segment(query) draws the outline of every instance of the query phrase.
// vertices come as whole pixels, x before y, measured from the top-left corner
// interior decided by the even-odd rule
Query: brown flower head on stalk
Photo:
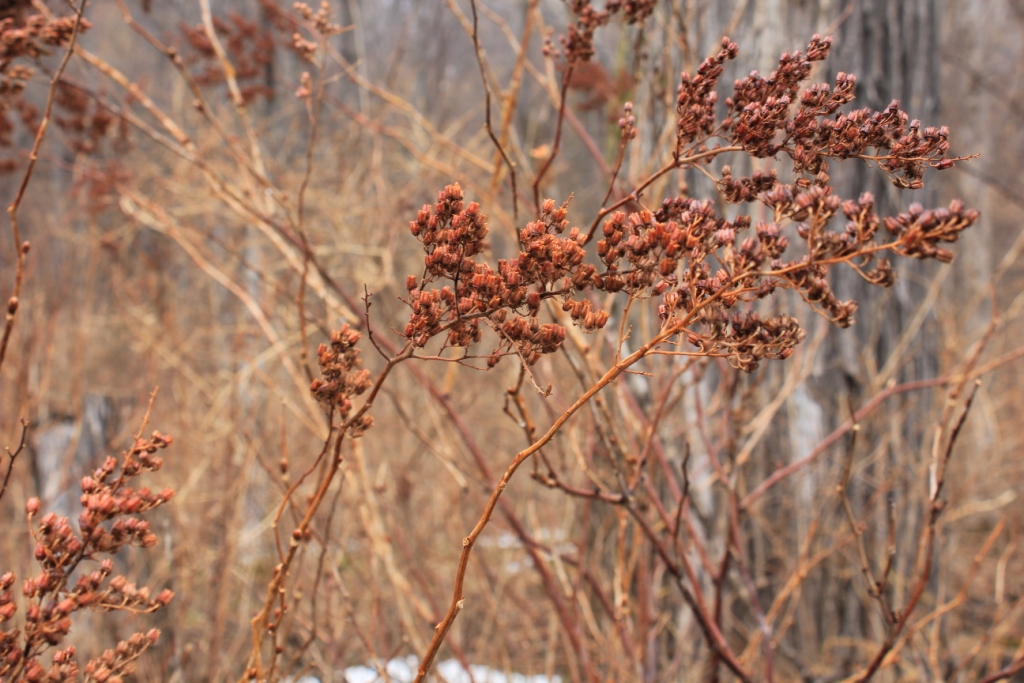
[[[766,78],[755,72],[737,82],[725,102],[726,118],[717,120],[718,86],[724,63],[739,54],[737,44],[725,38],[717,55],[703,61],[694,76],[683,73],[676,105],[678,119],[675,158],[678,165],[709,163],[719,154],[742,152],[757,158],[789,159],[788,184],[777,167],[736,178],[728,165],[723,167],[716,186],[728,203],[760,203],[773,211],[772,220],[753,225],[748,215],[719,216],[712,200],[668,197],[657,211],[613,212],[603,224],[596,249],[602,270],[585,262],[585,237],[575,228],[568,231],[567,206],[545,201],[539,219],[520,230],[520,255],[500,262],[496,270],[477,258],[484,250],[487,220],[476,203],[465,204],[459,185],[447,186],[434,206],[424,206],[409,227],[426,249],[424,275],[407,279],[411,317],[403,335],[420,348],[436,335],[445,334],[445,346],[467,347],[481,340],[481,323],[493,326],[501,340],[489,357],[489,366],[513,349],[529,364],[558,348],[566,333],[558,324],[540,322],[540,301],[555,297],[576,323],[588,331],[603,327],[609,316],[576,294],[592,289],[638,298],[661,297],[658,311],[665,328],[679,333],[673,343],[687,342],[701,355],[726,357],[737,368],[752,371],[761,359],[786,359],[805,334],[795,318],[785,313],[763,316],[752,305],[781,287],[794,290],[817,312],[842,328],[853,324],[857,304],[837,298],[828,282],[829,268],[844,262],[868,282],[886,287],[895,281],[892,266],[885,253],[950,262],[953,253],[938,245],[952,242],[979,217],[956,199],[946,209],[924,210],[918,203],[894,217],[879,217],[872,194],[843,200],[829,183],[828,160],[861,159],[878,165],[900,188],[919,188],[925,168],[947,169],[963,157],[948,157],[948,130],[912,123],[895,102],[880,113],[865,109],[839,113],[854,97],[855,77],[840,73],[834,89],[825,83],[804,87],[813,63],[827,57],[832,40],[814,35],[806,51],[782,54],[778,68]],[[606,20],[584,1],[571,7],[583,24],[594,28]],[[626,141],[636,135],[630,106],[620,124]],[[786,259],[791,242],[800,243],[800,255]],[[829,228],[840,213],[846,222],[841,231]],[[586,50],[572,42],[580,60]],[[730,146],[710,145],[716,137]]]
[[[316,379],[311,383],[310,390],[315,398],[332,413],[336,412],[342,423],[346,421],[353,409],[352,398],[365,392],[371,385],[369,371],[361,367],[360,352],[355,346],[360,338],[360,333],[343,324],[340,329],[332,332],[330,344],[320,344],[318,351],[318,360],[323,379]],[[372,425],[372,417],[365,415],[349,427],[351,436],[359,436]]]
[[[35,541],[34,556],[41,571],[21,584],[25,605],[23,626],[11,628],[18,609],[13,596],[15,577],[10,571],[0,576],[0,680],[51,681],[78,681],[79,668],[73,647],[54,651],[49,667],[43,660],[45,654],[62,643],[71,630],[73,614],[81,610],[151,613],[169,604],[174,594],[166,588],[154,597],[147,587],[138,587],[122,575],[115,574],[112,558],[128,546],[150,548],[158,542],[147,521],[139,516],[169,501],[174,493],[169,489],[156,493],[146,487],[136,488],[129,485],[136,476],[161,469],[162,460],[156,453],[172,444],[172,438],[155,431],[149,439],[140,439],[118,459],[109,456],[91,475],[82,479],[81,511],[76,532],[68,518],[46,512],[30,530]],[[135,661],[160,635],[154,628],[145,634],[137,633],[91,661],[85,667],[86,680],[118,682],[134,671]],[[31,497],[25,507],[30,524],[39,516],[40,500]]]

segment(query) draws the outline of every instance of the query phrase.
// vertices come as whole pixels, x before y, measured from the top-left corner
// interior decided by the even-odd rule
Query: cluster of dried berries
[[[352,411],[353,405],[352,398],[365,392],[371,385],[369,371],[361,367],[360,351],[355,347],[360,338],[360,333],[343,324],[340,328],[332,333],[330,344],[320,344],[318,351],[318,361],[323,379],[315,379],[311,384],[310,389],[314,397],[331,412],[336,411],[343,423]],[[372,417],[365,415],[349,427],[351,436],[359,436],[372,425]]]
[[[100,555],[115,555],[126,546],[152,547],[157,542],[146,521],[135,516],[171,500],[174,492],[168,489],[156,494],[144,487],[135,489],[127,483],[144,472],[159,470],[163,460],[154,454],[173,443],[171,437],[154,432],[150,439],[138,439],[130,451],[123,453],[120,461],[109,456],[100,468],[82,479],[82,511],[77,532],[66,517],[46,513],[31,531],[36,542],[34,556],[41,568],[39,574],[22,582],[22,593],[26,602],[23,628],[4,628],[18,613],[12,592],[16,576],[9,572],[0,577],[0,680],[51,681],[77,681],[79,670],[73,647],[56,652],[48,669],[39,660],[49,648],[60,645],[72,629],[72,615],[83,608],[98,611],[127,610],[136,613],[152,612],[170,603],[174,593],[165,589],[153,598],[146,587],[138,588],[122,575],[114,575],[114,562],[110,557],[100,560]],[[86,673],[91,681],[118,681],[133,671],[135,658],[158,639],[159,631],[151,630],[147,635],[137,634],[87,664]],[[34,497],[26,503],[26,513],[30,522],[39,514],[40,502]],[[72,578],[85,562],[98,562],[96,570],[78,574],[72,585]]]
[[[234,12],[229,12],[226,18],[214,16],[212,22],[217,36],[234,68],[234,75],[239,84],[243,101],[248,103],[258,97],[271,98],[274,92],[265,82],[267,68],[273,63],[275,45],[273,35],[257,24]],[[225,83],[225,74],[217,59],[215,48],[204,26],[200,25],[192,27],[181,23],[179,28],[189,49],[183,53],[186,64],[201,67],[192,76],[200,86],[213,86]]]
[[[403,334],[418,347],[424,347],[435,335],[446,333],[445,346],[467,347],[481,340],[481,323],[489,324],[497,333],[500,341],[489,357],[489,366],[497,363],[501,356],[514,350],[529,364],[557,349],[566,334],[559,325],[539,323],[538,315],[542,300],[557,297],[576,323],[588,331],[603,327],[609,315],[594,310],[589,300],[574,300],[571,293],[589,287],[596,273],[594,266],[585,263],[584,237],[576,227],[569,229],[566,204],[558,208],[550,198],[543,203],[540,219],[526,225],[519,233],[520,252],[517,258],[499,261],[497,270],[475,258],[484,251],[488,222],[475,202],[464,204],[462,189],[456,183],[441,191],[435,206],[425,205],[410,226],[411,233],[421,241],[426,252],[424,275],[407,277],[408,301],[412,314]],[[428,287],[439,281],[451,282],[439,288]]]

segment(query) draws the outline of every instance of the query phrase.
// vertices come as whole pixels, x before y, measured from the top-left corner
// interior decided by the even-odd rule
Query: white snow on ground
[[[509,673],[498,671],[479,665],[470,665],[471,677],[457,660],[445,660],[434,666],[434,673],[438,679],[451,683],[562,683],[559,676],[549,677],[542,675],[526,675],[513,672]],[[418,661],[414,655],[403,658],[396,658],[388,661],[385,668],[388,676],[393,683],[410,683],[414,680]],[[382,683],[386,680],[380,676],[375,668],[366,666],[354,666],[337,673],[336,681],[348,683]],[[321,683],[320,679],[312,676],[303,676],[293,683]]]

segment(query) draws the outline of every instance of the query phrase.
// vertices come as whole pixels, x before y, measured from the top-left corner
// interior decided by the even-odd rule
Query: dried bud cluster
[[[589,0],[569,0],[567,4],[575,21],[567,27],[567,34],[560,38],[563,48],[562,55],[569,64],[589,61],[594,55],[593,41],[596,30],[610,22],[613,17],[620,14],[624,22],[628,24],[641,23],[652,14],[656,5],[656,0],[608,0],[602,10],[595,9]],[[554,56],[552,48],[547,47],[545,51],[548,56]]]
[[[302,100],[309,102],[313,94],[313,88],[312,79],[308,71],[304,71],[300,77],[300,84],[295,93],[296,98]]]
[[[117,148],[123,150],[128,142],[129,124],[125,119],[116,116],[81,89],[67,84],[59,84],[56,89],[55,107],[62,113],[54,117],[54,123],[64,131],[69,148],[78,153],[92,154],[98,151],[104,139],[112,137]]]
[[[624,116],[619,119],[618,124],[621,134],[622,139],[625,143],[636,137],[638,132],[636,128],[636,120],[633,114],[633,106],[632,102],[626,102],[624,106]]]
[[[584,237],[576,227],[568,229],[567,204],[557,207],[550,198],[543,203],[540,219],[526,225],[519,233],[520,251],[518,258],[499,261],[497,270],[475,258],[484,250],[488,224],[477,203],[464,204],[462,191],[458,184],[446,186],[434,206],[424,205],[409,229],[423,244],[426,252],[424,277],[407,277],[408,303],[413,312],[403,334],[418,347],[424,347],[435,335],[446,333],[446,346],[467,347],[481,340],[481,321],[487,321],[498,333],[500,342],[489,356],[489,366],[497,363],[501,356],[515,350],[531,365],[543,354],[558,350],[566,331],[556,324],[541,324],[537,316],[543,299],[557,297],[576,323],[589,331],[602,327],[609,317],[604,311],[594,311],[589,300],[572,300],[571,292],[589,287],[595,275],[595,267],[585,263]],[[440,279],[452,282],[438,289],[427,287]]]
[[[0,63],[6,64],[16,58],[25,57],[36,59],[49,53],[46,47],[63,47],[68,43],[74,30],[75,20],[74,16],[65,16],[49,19],[40,13],[26,17],[24,24],[19,26],[13,16],[0,20],[0,35],[4,36],[0,44]],[[80,24],[79,31],[86,31],[92,26],[84,17]]]
[[[726,355],[735,366],[750,371],[760,358],[785,358],[805,334],[787,314],[763,320],[752,312],[727,314],[737,303],[765,297],[781,286],[796,290],[814,309],[842,328],[852,324],[857,303],[836,298],[827,280],[828,268],[843,261],[870,283],[886,286],[894,281],[890,262],[875,256],[884,249],[919,258],[934,258],[947,262],[953,255],[936,244],[955,241],[961,231],[975,222],[979,214],[955,200],[948,209],[924,211],[917,204],[895,218],[880,219],[875,210],[873,197],[866,192],[856,201],[841,201],[829,187],[814,186],[807,189],[779,184],[772,173],[737,182],[726,173],[724,193],[758,192],[763,202],[775,210],[776,222],[759,222],[753,236],[741,237],[751,227],[749,218],[741,215],[730,222],[716,215],[711,202],[678,198],[666,200],[660,212],[614,213],[603,226],[603,237],[596,246],[607,271],[594,279],[594,286],[607,291],[625,290],[633,296],[651,294],[664,296],[659,311],[666,324],[698,308],[696,322],[704,326],[700,333],[690,332],[688,338],[703,354]],[[787,220],[796,224],[796,233],[805,244],[806,254],[793,261],[782,260],[790,242],[778,223]],[[841,208],[848,221],[843,232],[833,232],[826,227]],[[873,240],[882,223],[896,239],[884,245]],[[623,258],[629,263],[624,270],[619,265]],[[720,266],[712,275],[712,261]]]
[[[953,252],[937,246],[939,242],[953,243],[957,240],[960,232],[976,222],[979,216],[978,210],[965,210],[964,204],[959,198],[950,202],[949,209],[924,210],[920,204],[912,203],[907,212],[899,214],[895,217],[886,217],[884,223],[886,230],[890,233],[899,237],[898,253],[917,258],[934,258],[945,263],[950,263],[953,258]]]
[[[781,55],[777,69],[764,79],[756,70],[748,76],[735,82],[733,95],[725,100],[730,115],[722,123],[723,132],[729,134],[731,141],[742,146],[751,155],[757,157],[775,156],[781,146],[776,141],[778,132],[784,129],[788,137],[794,130],[787,126],[787,117],[801,85],[810,75],[813,62],[824,60],[831,49],[832,39],[814,34],[805,54],[798,51]],[[831,114],[852,98],[854,81],[841,79],[835,92],[828,98],[828,85],[819,86],[801,99],[801,107],[794,121],[797,130],[804,120]]]
[[[360,352],[355,346],[360,338],[360,333],[343,324],[340,329],[332,332],[330,344],[320,344],[318,351],[318,361],[323,379],[313,379],[310,389],[314,397],[330,411],[337,411],[342,423],[349,417],[353,407],[352,398],[365,392],[371,385],[369,371],[361,367]],[[351,436],[359,436],[372,425],[372,417],[365,415],[349,428]]]
[[[100,560],[101,555],[113,556],[128,545],[151,547],[157,542],[146,521],[132,516],[152,509],[170,500],[174,493],[169,489],[157,494],[144,487],[136,489],[127,485],[130,479],[162,467],[162,459],[154,454],[172,443],[171,437],[154,432],[150,439],[138,439],[119,461],[111,456],[89,476],[83,477],[79,528],[77,533],[67,518],[48,512],[31,531],[35,540],[34,556],[42,571],[22,582],[25,610],[23,628],[4,628],[18,613],[12,592],[16,577],[10,572],[0,576],[0,680],[51,681],[78,681],[79,669],[73,647],[55,652],[49,669],[39,661],[47,649],[61,644],[72,628],[72,615],[79,610],[151,612],[169,604],[174,594],[166,588],[153,598],[146,587],[138,588],[122,575],[114,575],[114,561],[109,557]],[[155,629],[144,635],[139,633],[86,664],[87,680],[120,681],[133,671],[135,658],[156,641],[159,634]],[[40,502],[34,497],[25,504],[30,523],[39,513]],[[84,562],[97,562],[99,567],[89,572],[77,572]]]
[[[329,2],[323,0],[318,11],[314,12],[310,6],[301,2],[296,2],[293,9],[310,25],[309,29],[317,36],[318,40],[309,40],[296,31],[292,37],[292,48],[301,59],[312,62],[321,43],[326,39],[343,31],[342,27],[331,22],[331,14]]]

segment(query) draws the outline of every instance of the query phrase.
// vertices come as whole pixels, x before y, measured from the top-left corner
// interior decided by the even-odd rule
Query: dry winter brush
[[[434,206],[425,205],[409,228],[426,250],[423,276],[408,276],[410,321],[404,331],[408,349],[422,348],[441,335],[440,351],[457,346],[468,360],[471,347],[482,339],[481,326],[491,327],[497,340],[486,361],[493,367],[503,355],[516,354],[527,368],[561,347],[567,331],[555,321],[543,322],[542,304],[547,299],[587,333],[603,328],[611,316],[607,310],[594,310],[590,293],[621,294],[626,310],[636,302],[655,301],[661,328],[629,355],[619,358],[537,439],[514,457],[465,543],[451,605],[420,665],[419,677],[424,678],[439,647],[463,605],[466,560],[516,469],[549,442],[572,415],[620,375],[652,353],[726,358],[734,368],[752,372],[762,359],[786,359],[806,334],[790,313],[760,313],[754,304],[785,288],[796,292],[812,309],[840,327],[852,325],[857,302],[839,300],[829,284],[830,269],[844,264],[872,285],[891,286],[895,276],[888,254],[951,262],[953,254],[940,244],[953,242],[980,216],[957,199],[946,208],[927,210],[917,204],[894,216],[879,216],[871,193],[843,200],[830,185],[829,165],[854,159],[877,165],[900,188],[920,189],[925,168],[946,169],[965,158],[949,156],[948,130],[912,122],[896,101],[878,113],[867,109],[838,113],[854,99],[855,77],[841,73],[833,90],[827,83],[806,87],[813,62],[827,58],[832,40],[815,35],[805,52],[785,53],[767,78],[755,73],[737,81],[718,119],[718,82],[724,63],[738,55],[738,45],[725,38],[720,53],[702,62],[695,75],[683,73],[676,108],[679,119],[671,163],[598,216],[597,264],[587,263],[585,246],[596,233],[569,226],[568,205],[545,200],[538,218],[519,231],[519,256],[490,265],[478,256],[484,252],[487,222],[478,203],[466,203],[459,185],[445,187]],[[641,192],[657,176],[676,169],[697,168],[713,177],[712,161],[732,154],[789,161],[788,165],[736,179],[727,164],[714,179],[725,201],[738,204],[762,204],[772,217],[753,226],[749,215],[722,216],[711,201],[682,196],[663,198],[658,208],[625,213],[615,207],[648,201]],[[751,679],[706,607],[695,594],[694,575],[665,554],[712,650],[739,679]],[[583,61],[591,57],[584,34],[567,40],[566,59]],[[635,484],[624,489],[592,492],[626,504],[635,494]],[[633,121],[620,121],[625,145],[633,136]],[[589,5],[581,10],[581,23],[588,23]],[[903,626],[893,618],[894,634]]]
[[[948,200],[936,172],[977,164],[953,146],[950,129],[898,101],[861,106],[856,75],[834,70],[833,38],[815,34],[803,49],[783,53],[768,74],[738,69],[747,40],[715,39],[703,60],[695,53],[693,3],[567,0],[555,26],[544,2],[524,0],[520,34],[504,13],[477,0],[418,5],[409,32],[455,27],[407,51],[407,35],[388,22],[377,40],[396,44],[383,69],[360,21],[373,3],[260,3],[237,14],[206,0],[189,9],[117,0],[100,9],[161,65],[160,80],[77,36],[98,31],[78,12],[22,2],[0,25],[0,147],[24,128],[34,142],[11,210],[13,287],[0,354],[12,414],[31,411],[8,458],[0,501],[26,518],[33,572],[0,575],[0,681],[147,680],[327,681],[354,665],[370,665],[382,680],[397,661],[431,681],[447,656],[472,677],[476,663],[573,680],[727,681],[1003,680],[1022,668],[1017,541],[996,494],[974,501],[958,452],[980,406],[996,422],[980,379],[1024,354],[985,355],[1005,319],[934,352],[924,378],[903,371],[934,350],[915,340],[936,333],[930,311],[963,232],[979,223],[978,201]],[[129,452],[87,464],[77,519],[40,493],[26,496],[20,467],[60,412],[46,403],[57,387],[114,386],[153,373],[171,382],[172,430],[189,455],[162,463],[169,436],[135,434]],[[39,311],[19,344],[29,249],[16,220],[50,120],[69,152],[50,161],[70,170],[72,217],[84,226],[72,243],[93,245],[73,281],[56,289],[49,319]],[[159,621],[104,652],[86,636],[87,612],[123,612]],[[430,51],[460,45],[470,66],[436,89],[424,84]],[[888,343],[878,341],[880,319],[932,277],[925,300]],[[52,77],[41,118],[24,97],[31,67]],[[56,459],[71,478],[86,428],[79,418]],[[119,341],[101,374],[96,357],[85,321]],[[628,56],[613,70],[599,63],[614,39]],[[158,493],[138,483],[158,471],[176,485]],[[942,323],[954,328],[976,304],[951,306]],[[728,33],[748,35],[738,11]],[[152,512],[168,530],[157,539]]]

